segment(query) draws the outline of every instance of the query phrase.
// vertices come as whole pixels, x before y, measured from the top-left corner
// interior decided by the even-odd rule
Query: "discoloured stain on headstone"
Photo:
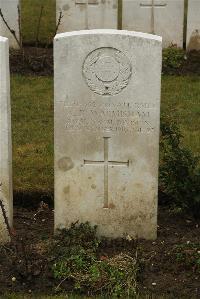
[[[200,1],[198,0],[189,0],[188,3],[188,10],[187,29],[187,50],[200,50]]]
[[[67,171],[73,168],[74,166],[73,162],[72,162],[71,158],[67,157],[63,157],[65,158],[61,158],[58,162],[58,167],[63,171]]]

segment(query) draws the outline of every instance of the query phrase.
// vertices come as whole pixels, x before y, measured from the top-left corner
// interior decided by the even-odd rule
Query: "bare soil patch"
[[[53,49],[51,48],[44,48],[28,47],[24,47],[24,52],[22,53],[21,51],[12,49],[10,51],[10,65],[11,73],[16,73],[24,75],[36,75],[45,76],[52,75],[53,73]]]
[[[194,51],[194,50],[185,54],[185,58],[182,62],[180,66],[181,67],[176,68],[168,66],[164,67],[163,68],[163,74],[174,75],[200,75],[200,51]]]
[[[168,294],[175,296],[175,298],[180,298],[184,296],[200,298],[200,273],[199,268],[194,262],[194,257],[199,251],[200,221],[180,215],[171,214],[166,206],[159,207],[158,230],[158,238],[155,242],[142,240],[137,241],[131,240],[116,240],[112,241],[106,240],[102,241],[100,252],[100,256],[113,256],[120,253],[128,253],[133,255],[137,252],[140,269],[138,286],[141,293]],[[23,208],[16,206],[14,210],[14,225],[16,233],[14,239],[15,246],[9,244],[0,248],[0,296],[6,292],[29,292],[51,294],[59,283],[53,279],[51,268],[52,262],[46,254],[47,244],[50,244],[53,237],[53,223],[54,211],[44,204],[37,209]],[[70,281],[65,284],[65,291],[71,291]],[[181,252],[177,251],[181,245],[183,248]],[[180,254],[184,256],[184,260],[179,259]]]

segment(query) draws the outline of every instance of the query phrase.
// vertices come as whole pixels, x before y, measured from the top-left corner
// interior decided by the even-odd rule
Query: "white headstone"
[[[11,119],[10,96],[10,89],[9,66],[9,59],[8,55],[9,49],[8,39],[6,38],[0,37],[0,198],[3,202],[4,207],[7,215],[8,220],[12,227],[12,156],[11,133]],[[0,243],[3,243],[9,241],[9,236],[3,215],[1,207],[0,208]]]
[[[93,225],[98,225],[99,235],[115,238],[128,234],[133,237],[140,237],[150,239],[156,238],[157,222],[157,200],[158,178],[160,97],[161,65],[161,37],[133,32],[113,30],[89,30],[56,35],[54,43],[55,67],[55,228],[69,227],[71,223],[88,221]]]
[[[200,50],[200,0],[189,0],[188,3],[188,10],[187,29],[187,49],[190,50]]]
[[[155,34],[162,36],[163,40],[163,47],[168,47],[173,44],[179,47],[183,47],[183,33],[184,11],[184,0],[123,0],[123,8],[122,25],[122,29],[131,30],[150,33]]]
[[[18,18],[19,20],[18,11],[18,7],[20,4],[20,0],[0,0],[0,8],[6,21],[11,29],[14,30],[16,35],[19,41],[19,27]],[[1,17],[0,18],[0,35],[4,36],[8,38],[9,38],[9,43],[10,47],[14,48],[18,48],[18,45],[15,39],[8,29],[7,28]]]
[[[118,0],[103,0],[105,1],[99,0],[56,0],[57,6],[56,12],[57,10],[57,21],[59,17],[61,11],[63,15],[62,21],[61,19],[61,24],[58,29],[59,33],[62,32],[78,30],[102,28],[117,29],[118,23]]]

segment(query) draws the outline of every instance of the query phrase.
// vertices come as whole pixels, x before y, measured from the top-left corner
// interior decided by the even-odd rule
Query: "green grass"
[[[16,294],[8,294],[10,295],[6,295],[0,298],[3,299],[30,299],[34,298],[39,299],[65,299],[63,298],[70,299],[90,299],[90,297],[81,296],[80,298],[79,296],[67,295],[68,294],[64,295],[65,294],[58,296],[60,295],[56,296],[39,296],[23,294],[24,295]],[[97,298],[97,297],[95,298],[93,296],[93,299],[97,299],[99,298],[100,299],[99,297]],[[146,299],[148,298],[143,298]]]
[[[170,76],[164,76],[162,82],[162,96],[161,109],[162,113],[167,113],[170,115],[172,115],[179,125],[184,138],[183,143],[192,150],[194,154],[200,153],[200,78],[197,76],[176,76],[178,77]]]
[[[56,296],[40,296],[32,295],[22,294],[24,295],[16,294],[10,294],[6,295],[0,298],[3,299],[30,299],[34,298],[39,299],[65,299],[63,298],[70,299],[90,299],[90,297],[81,296],[80,298],[79,296],[67,295],[68,294],[64,295],[65,294],[58,296],[60,295]],[[94,296],[93,299],[95,299]],[[96,299],[98,299],[97,296]],[[148,298],[143,298],[146,299]]]
[[[13,140],[13,161],[14,189],[16,192],[29,193],[41,192],[49,195],[53,195],[53,78],[49,77],[33,77],[13,75],[11,80],[12,102],[12,118]],[[199,77],[191,76],[186,77],[164,76],[162,80],[162,103],[161,105],[162,111],[172,115],[179,122],[184,138],[184,144],[190,148],[195,153],[200,152],[200,82]]]
[[[56,1],[54,0],[22,0],[21,3],[22,28],[22,30],[23,42],[26,43],[30,44],[35,43],[36,38],[37,26],[41,9],[41,5],[42,6],[44,7],[42,16],[41,21],[40,29],[39,40],[42,44],[44,44],[51,41],[53,37],[55,32],[56,22]]]
[[[35,192],[43,192],[52,193],[53,189],[53,80],[49,77],[33,77],[14,75],[11,82],[12,94],[12,113],[13,147],[13,161],[14,189],[18,192],[26,192],[30,193]]]
[[[25,295],[15,294],[9,294],[4,296],[0,298],[3,299],[30,299],[34,298],[39,299],[65,299],[63,298],[70,299],[111,299],[111,297],[108,298],[104,297],[90,297],[80,296],[82,297],[66,294],[65,296],[64,294],[59,296],[36,296],[24,294]],[[173,296],[168,297],[168,296],[151,295],[141,296],[139,295],[134,298],[135,299],[173,299],[173,297]],[[116,298],[115,296],[114,298]],[[124,299],[126,299],[125,297]],[[175,296],[174,298],[175,299]]]

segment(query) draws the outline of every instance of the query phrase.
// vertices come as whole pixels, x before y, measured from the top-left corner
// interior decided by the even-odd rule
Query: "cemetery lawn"
[[[51,201],[53,197],[53,81],[52,77],[42,76],[21,75],[13,74],[11,78],[12,108],[13,153],[13,161],[14,189],[16,198],[26,198],[28,203],[31,199],[40,201],[42,198]],[[168,76],[164,75],[162,79],[162,100],[161,107],[162,113],[167,113],[179,123],[184,137],[184,145],[191,149],[194,154],[200,153],[200,80],[198,76]]]
[[[13,143],[13,162],[14,188],[16,194],[24,195],[28,199],[37,197],[37,192],[41,196],[44,194],[48,194],[48,196],[52,196],[53,192],[53,81],[51,77],[42,77],[14,75],[11,80],[12,106],[12,121]]]

